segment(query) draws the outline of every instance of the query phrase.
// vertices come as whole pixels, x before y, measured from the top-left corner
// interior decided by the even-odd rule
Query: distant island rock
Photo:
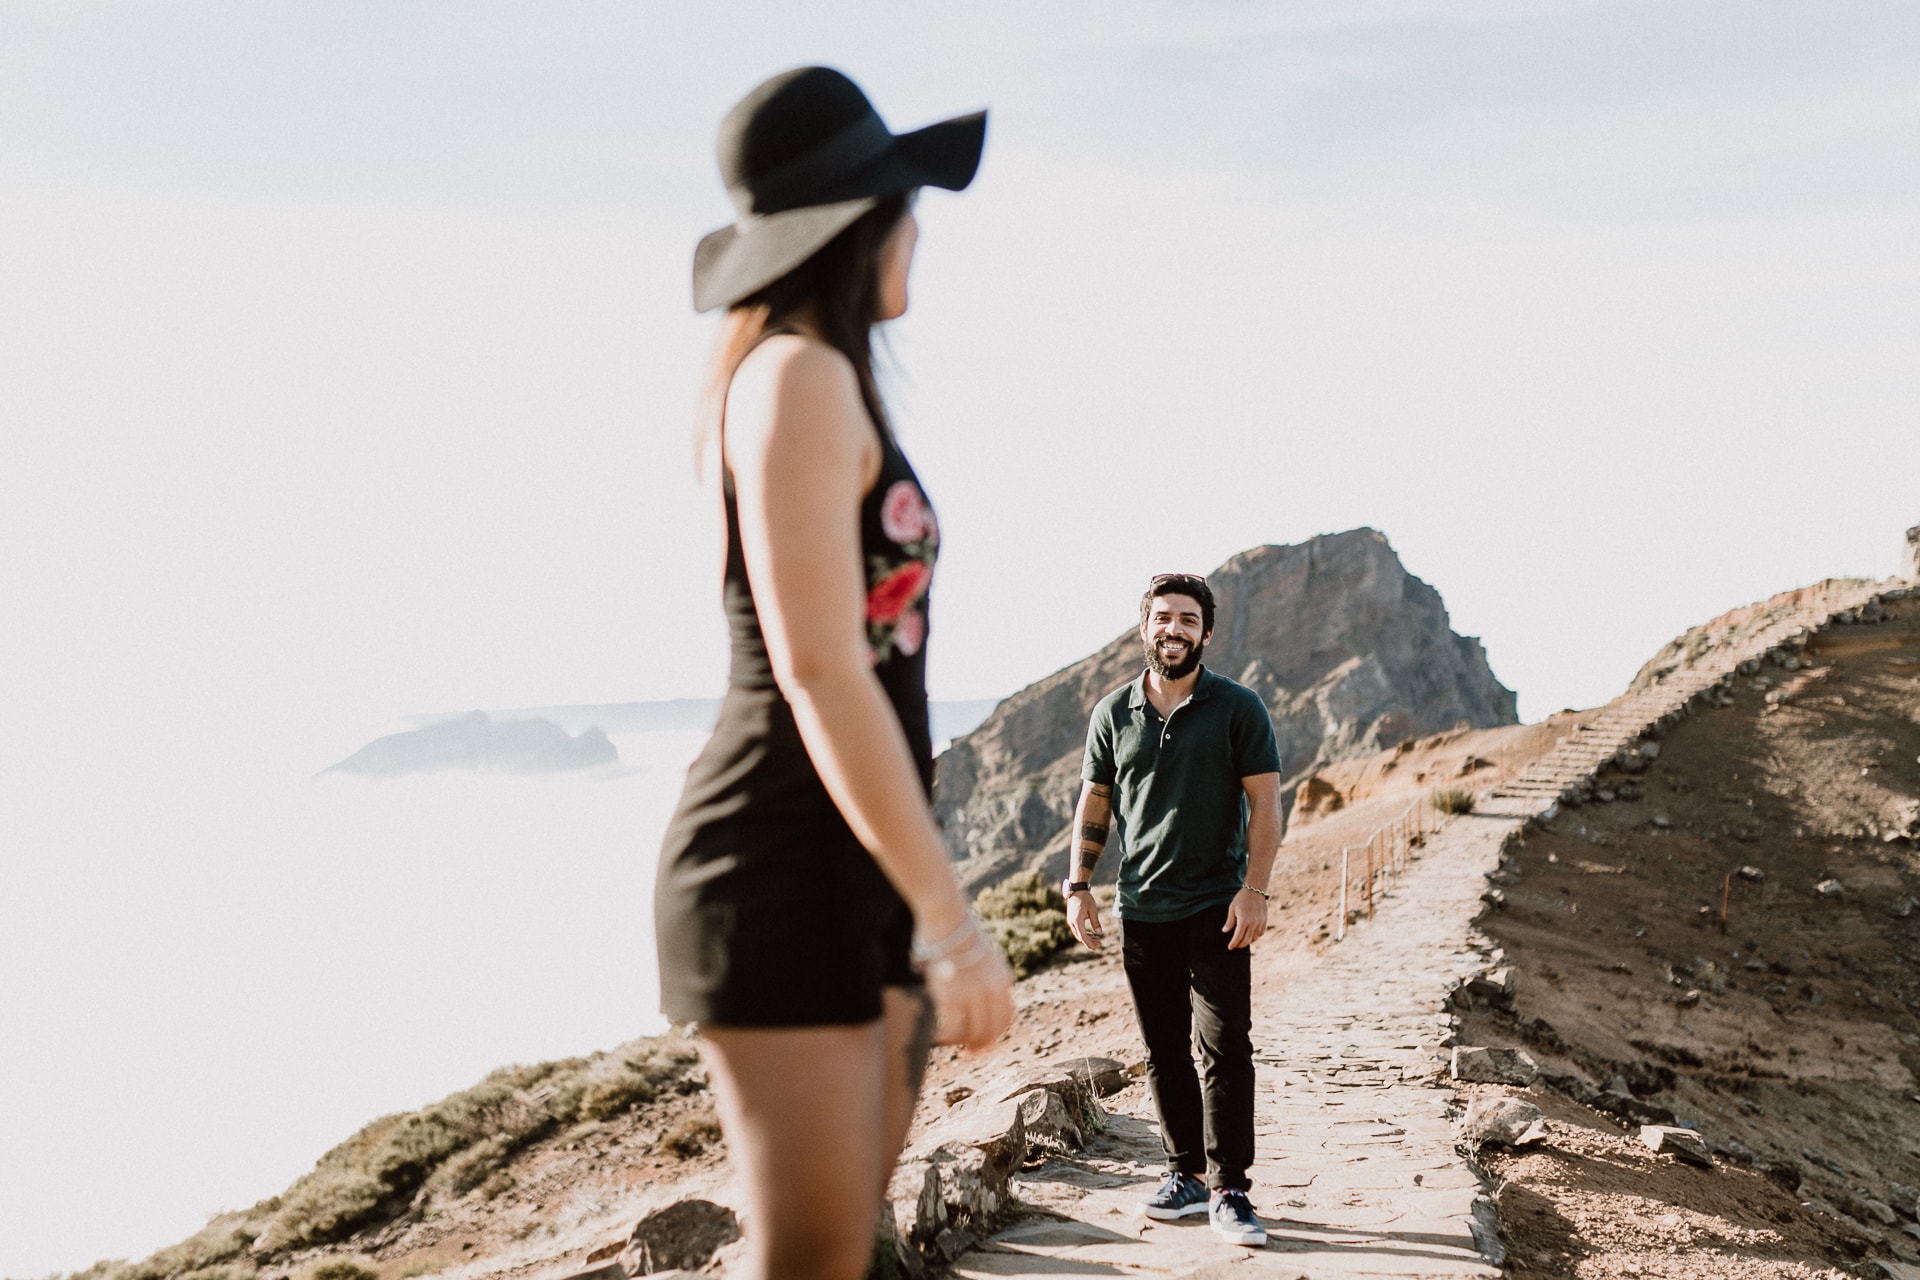
[[[387,777],[416,773],[458,770],[504,773],[545,773],[592,768],[619,763],[620,757],[608,734],[709,733],[721,708],[719,699],[677,699],[648,702],[582,704],[413,718],[419,727],[377,739],[321,773]],[[997,704],[994,699],[931,702],[930,708],[936,748],[976,727]]]
[[[1517,722],[1516,696],[1494,677],[1479,640],[1454,633],[1439,593],[1406,571],[1383,534],[1363,527],[1293,545],[1264,545],[1234,556],[1207,577],[1218,603],[1215,633],[1203,659],[1209,668],[1253,688],[1267,704],[1281,751],[1284,785],[1290,788],[1324,765],[1461,725],[1482,729]],[[1130,628],[1100,651],[1008,697],[976,730],[956,740],[938,761],[934,809],[965,884],[977,889],[1027,867],[1064,872],[1067,826],[1077,794],[1088,717],[1097,699],[1140,674],[1143,664],[1137,632]],[[1128,601],[1117,603],[1116,616],[1132,610]],[[1100,869],[1109,876],[1117,860],[1109,858]]]
[[[619,763],[619,753],[600,726],[589,725],[572,734],[551,720],[540,718],[497,720],[478,710],[467,714],[376,739],[322,773],[390,777],[416,773],[455,770],[513,773],[548,773],[600,767]]]
[[[577,704],[493,712],[496,717],[516,719],[544,718],[574,733],[592,725],[610,734],[648,732],[712,731],[719,713],[721,699],[677,699],[653,701],[601,704]],[[997,699],[936,700],[929,702],[932,734],[935,748],[976,728],[998,703]]]

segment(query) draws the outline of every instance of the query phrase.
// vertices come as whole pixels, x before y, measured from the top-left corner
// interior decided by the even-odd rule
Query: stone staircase
[[[1666,721],[1683,713],[1694,697],[1729,680],[1743,662],[1760,659],[1795,636],[1814,633],[1844,615],[1857,615],[1862,608],[1876,603],[1892,584],[1849,580],[1831,580],[1774,597],[1739,613],[1749,614],[1755,629],[1743,631],[1730,621],[1729,635],[1657,674],[1650,686],[1624,695],[1605,706],[1594,720],[1575,724],[1570,734],[1490,793],[1503,809],[1539,812],[1559,801],[1569,789],[1583,783],[1622,750]]]

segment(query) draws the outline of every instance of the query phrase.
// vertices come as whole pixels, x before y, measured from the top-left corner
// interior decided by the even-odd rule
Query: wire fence
[[[1386,886],[1416,856],[1414,851],[1443,826],[1448,816],[1434,807],[1430,798],[1424,797],[1409,804],[1398,816],[1376,828],[1361,844],[1342,846],[1340,897],[1336,941],[1343,940],[1349,921],[1361,914],[1371,920],[1377,898],[1384,896]],[[1350,905],[1349,896],[1356,868],[1364,867],[1359,890],[1354,896],[1364,906]]]

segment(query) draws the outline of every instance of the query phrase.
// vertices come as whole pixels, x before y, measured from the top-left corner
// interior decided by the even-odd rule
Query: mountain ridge
[[[1438,591],[1406,571],[1384,535],[1366,526],[1289,545],[1268,544],[1237,553],[1207,576],[1218,602],[1215,630],[1204,659],[1208,668],[1252,688],[1268,706],[1281,754],[1284,784],[1289,789],[1326,764],[1455,727],[1486,728],[1518,722],[1515,695],[1494,677],[1478,639],[1455,634]],[[1101,649],[1007,698],[976,730],[952,743],[936,770],[935,811],[968,888],[980,888],[1060,851],[1076,797],[1086,720],[1096,700],[1140,673],[1142,661],[1137,632],[1130,627]]]

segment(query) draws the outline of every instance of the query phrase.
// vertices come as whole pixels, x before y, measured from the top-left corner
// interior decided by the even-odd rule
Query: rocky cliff
[[[1516,722],[1515,696],[1493,676],[1478,640],[1455,634],[1436,590],[1406,572],[1382,533],[1363,528],[1287,546],[1263,546],[1238,554],[1207,576],[1219,602],[1216,626],[1204,659],[1209,668],[1253,688],[1270,707],[1288,787],[1323,765],[1463,724],[1478,728]],[[938,760],[934,806],[965,883],[975,889],[1029,866],[1061,871],[1089,713],[1099,698],[1137,675],[1142,666],[1137,632],[1130,628],[1099,651],[1007,698],[975,731],[956,741]],[[1133,614],[1132,600],[1115,603],[1116,619]],[[1115,858],[1101,867],[1111,877]]]

